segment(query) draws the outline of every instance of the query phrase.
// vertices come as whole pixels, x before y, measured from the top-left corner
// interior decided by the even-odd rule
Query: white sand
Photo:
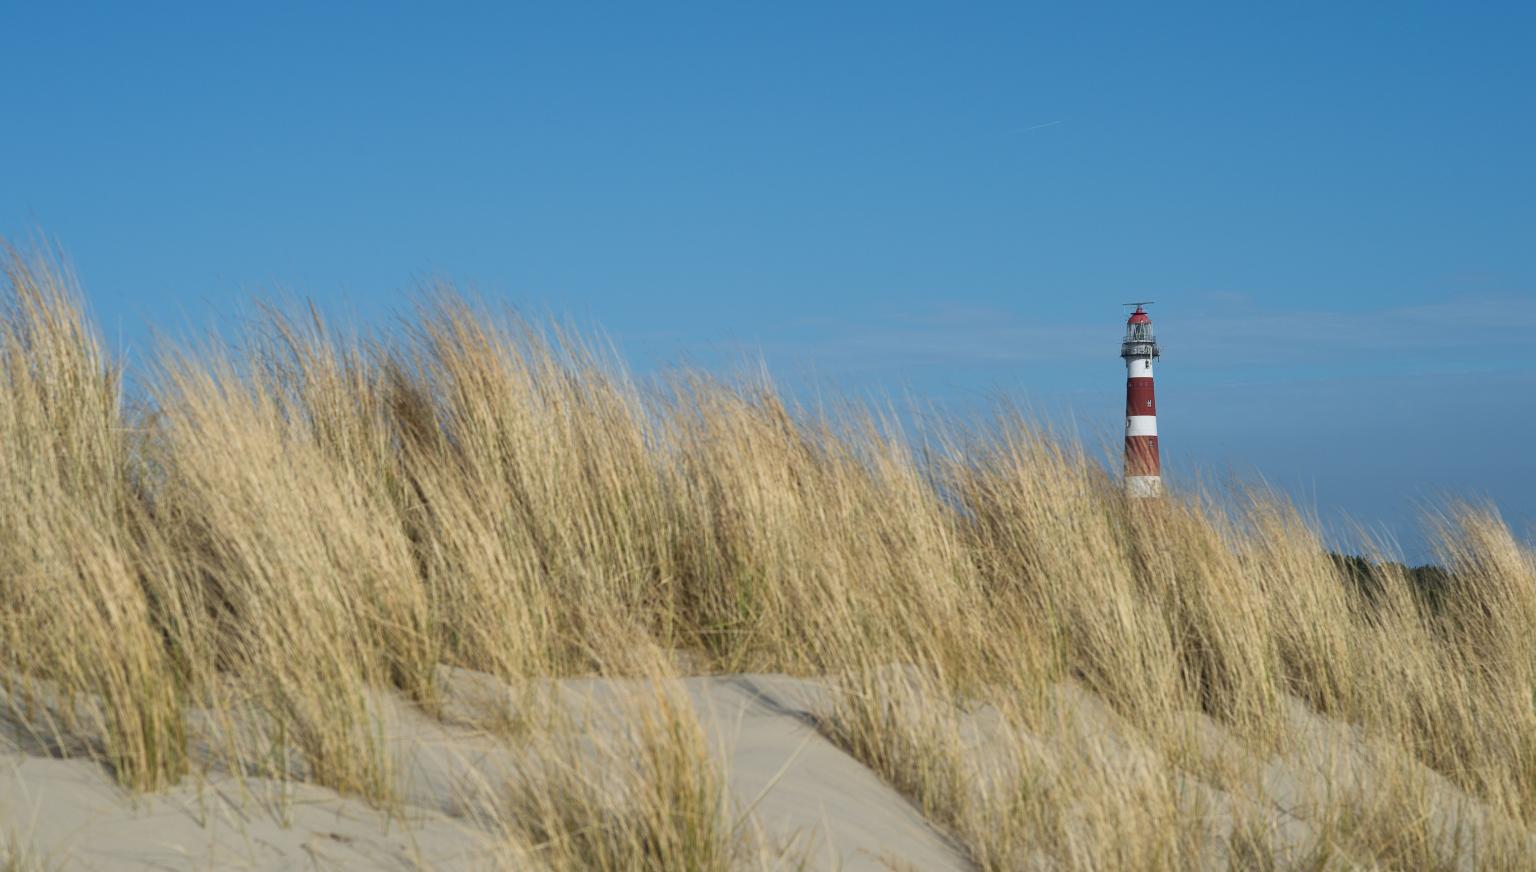
[[[441,717],[431,717],[393,696],[377,701],[397,765],[402,805],[392,815],[318,786],[223,774],[212,757],[173,790],[137,797],[116,788],[101,766],[23,731],[0,694],[0,868],[5,867],[7,842],[23,847],[50,869],[526,868],[530,860],[476,817],[529,767],[529,751],[516,732],[494,736],[479,725],[557,713],[581,721],[582,754],[595,755],[626,734],[638,701],[655,700],[658,684],[642,681],[580,679],[540,682],[518,694],[484,674],[445,668],[439,673],[445,701]],[[1268,758],[1249,749],[1209,718],[1189,714],[1189,747],[1180,768],[1171,765],[1105,704],[1076,685],[1062,684],[1047,693],[1041,719],[1025,734],[985,706],[962,716],[959,750],[975,769],[973,791],[1017,791],[1019,771],[1071,773],[1083,761],[1124,778],[1173,779],[1185,813],[1208,833],[1189,868],[1227,869],[1234,861],[1230,837],[1243,823],[1259,821],[1263,850],[1281,861],[1302,861],[1317,849],[1326,810],[1342,796],[1363,810],[1403,784],[1384,785],[1379,772],[1405,773],[1449,867],[1478,869],[1485,842],[1530,839],[1438,775],[1291,701],[1288,714],[1298,741]],[[750,812],[762,844],[819,869],[967,869],[963,853],[912,804],[816,731],[817,719],[829,713],[834,697],[825,683],[767,675],[686,678],[671,686],[692,704],[723,770],[735,809]],[[1217,771],[1248,773],[1238,794],[1218,787]]]
[[[48,863],[83,869],[489,868],[521,865],[517,852],[478,827],[472,810],[517,775],[520,759],[511,742],[467,725],[485,719],[488,707],[518,706],[518,697],[486,675],[444,668],[445,710],[442,720],[429,717],[397,699],[384,700],[384,720],[399,763],[404,810],[394,817],[324,788],[216,773],[190,777],[174,790],[138,798],[114,786],[104,768],[88,759],[55,759],[14,724],[0,719],[0,845],[11,838]],[[680,685],[701,716],[710,748],[716,750],[738,809],[750,809],[767,843],[809,860],[810,869],[966,869],[962,856],[908,801],[816,732],[811,708],[825,702],[826,691],[818,685],[774,675],[684,679]],[[655,692],[649,683],[606,680],[568,680],[542,686],[595,732],[614,729],[636,696]]]

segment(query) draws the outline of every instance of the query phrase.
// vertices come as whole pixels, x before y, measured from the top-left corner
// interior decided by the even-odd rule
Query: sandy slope
[[[317,787],[217,776],[155,796],[130,798],[114,787],[97,766],[85,761],[28,757],[0,763],[0,814],[13,837],[24,841],[48,865],[85,869],[273,869],[308,867],[360,869],[410,869],[421,865],[446,866],[487,854],[488,840],[476,831],[441,815],[412,813],[409,820],[395,821],[362,803]]]
[[[0,827],[44,858],[75,868],[110,869],[491,867],[522,864],[514,847],[499,843],[476,825],[474,809],[520,770],[515,744],[474,727],[497,709],[553,702],[584,723],[596,742],[655,687],[645,682],[578,680],[546,683],[520,698],[485,675],[444,669],[445,711],[437,720],[394,698],[380,701],[393,752],[398,756],[405,809],[394,817],[320,787],[211,773],[188,779],[174,790],[137,799],[114,787],[104,770],[92,761],[45,756],[48,749],[10,722],[0,736]],[[819,684],[769,675],[684,679],[682,688],[701,715],[709,745],[719,756],[738,807],[751,809],[766,843],[808,860],[811,868],[940,870],[965,868],[961,854],[901,796],[815,731],[812,710],[827,694]]]
[[[646,681],[582,679],[539,682],[517,694],[484,674],[442,668],[444,708],[435,718],[392,696],[379,699],[380,714],[398,764],[403,806],[391,815],[316,786],[229,775],[207,756],[208,770],[159,795],[134,798],[115,788],[101,767],[18,728],[14,713],[0,696],[0,845],[9,837],[68,869],[474,868],[525,867],[530,858],[489,832],[477,815],[532,764],[527,743],[483,729],[491,721],[506,726],[556,713],[579,724],[577,756],[599,757],[638,709],[655,701],[659,685]],[[1487,845],[1512,840],[1536,851],[1529,838],[1434,773],[1373,746],[1351,728],[1328,721],[1293,701],[1288,713],[1299,741],[1270,756],[1256,754],[1207,717],[1189,715],[1188,748],[1177,767],[1151,749],[1101,701],[1074,684],[1049,689],[1042,720],[1024,738],[985,706],[965,714],[960,735],[976,791],[1016,791],[1021,770],[1070,773],[1083,762],[1126,778],[1171,778],[1178,788],[1183,814],[1201,822],[1207,835],[1190,868],[1226,869],[1233,860],[1232,834],[1244,830],[1283,866],[1314,856],[1340,798],[1363,810],[1404,785],[1383,785],[1378,772],[1411,772],[1410,798],[1422,808],[1448,867],[1478,869]],[[966,869],[964,854],[905,799],[817,732],[817,719],[828,713],[833,694],[824,683],[767,674],[687,678],[670,687],[690,700],[720,761],[737,809],[750,810],[764,844],[819,869]],[[1027,748],[1031,761],[1003,749]]]

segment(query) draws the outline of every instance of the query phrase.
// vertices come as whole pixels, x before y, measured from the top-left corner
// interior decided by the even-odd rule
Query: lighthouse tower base
[[[1125,477],[1125,491],[1128,497],[1135,498],[1154,498],[1162,496],[1163,490],[1160,476],[1152,476],[1132,475]]]

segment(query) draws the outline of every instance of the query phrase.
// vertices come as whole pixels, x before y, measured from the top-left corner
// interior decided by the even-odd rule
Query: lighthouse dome
[[[1127,321],[1126,334],[1121,347],[1121,356],[1127,360],[1137,358],[1155,359],[1159,357],[1159,350],[1156,342],[1150,317],[1146,312],[1142,304],[1126,304],[1137,306]]]

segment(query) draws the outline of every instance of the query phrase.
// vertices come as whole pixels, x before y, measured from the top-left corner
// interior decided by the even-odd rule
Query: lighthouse
[[[1151,319],[1143,307],[1151,302],[1127,303],[1136,307],[1129,319],[1120,351],[1127,368],[1125,460],[1125,487],[1127,495],[1133,498],[1159,497],[1162,492],[1154,394],[1152,360],[1159,358],[1159,348],[1155,339]]]

